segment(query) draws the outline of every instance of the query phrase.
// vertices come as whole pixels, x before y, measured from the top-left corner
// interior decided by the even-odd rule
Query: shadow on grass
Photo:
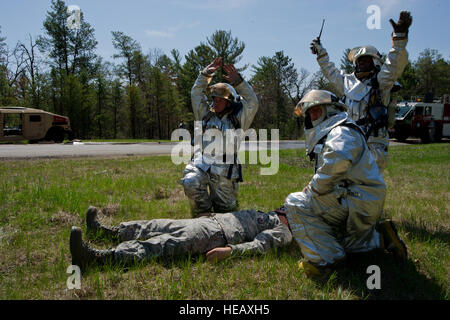
[[[363,299],[372,300],[412,300],[445,299],[446,295],[446,291],[434,280],[419,272],[416,266],[409,258],[406,263],[402,265],[397,265],[391,255],[380,250],[376,250],[371,252],[354,254],[348,254],[347,259],[346,266],[338,270],[335,285],[351,290]],[[372,265],[376,265],[380,268],[381,276],[381,289],[373,289],[371,290],[367,288],[367,280],[373,273],[367,273],[367,268]]]

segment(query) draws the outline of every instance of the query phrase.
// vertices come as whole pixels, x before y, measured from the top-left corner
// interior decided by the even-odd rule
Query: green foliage
[[[450,85],[450,61],[445,61],[437,51],[438,50],[426,49],[420,53],[420,54],[414,65],[415,67],[419,86],[418,87],[419,94],[432,93],[436,96],[440,96],[449,93]]]
[[[94,51],[97,45],[97,41],[95,40],[94,29],[84,19],[83,13],[81,13],[80,29],[70,29],[67,24],[67,20],[69,16],[66,4],[61,0],[52,0],[51,11],[47,12],[46,18],[43,24],[46,35],[39,38],[38,42],[41,49],[46,52],[53,61],[53,65],[64,71],[66,75],[77,73],[84,69],[88,69],[92,68],[92,61],[95,57]]]
[[[293,63],[290,57],[285,55],[283,51],[278,51],[271,57],[262,57],[258,59],[257,65],[253,66],[254,75],[250,81],[259,99],[260,108],[255,118],[253,127],[258,128],[280,128],[280,137],[293,139],[302,135],[302,123],[292,117],[293,109],[298,102],[311,86],[312,82],[308,80],[309,74],[306,70],[302,69],[298,72]]]
[[[439,54],[437,50],[429,49],[424,49],[415,62],[409,62],[399,80],[403,87],[399,94],[406,100],[414,99],[414,97],[423,96],[426,94],[432,93],[435,98],[439,98],[446,94],[450,94],[450,61],[443,58],[441,54]]]

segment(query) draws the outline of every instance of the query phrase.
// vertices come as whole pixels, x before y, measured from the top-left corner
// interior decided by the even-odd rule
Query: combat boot
[[[98,219],[98,215],[99,209],[93,206],[90,206],[86,214],[86,227],[87,225],[86,233],[90,235],[100,233],[108,238],[113,239],[113,240],[118,239],[119,235],[118,232],[119,228],[112,226],[106,226],[101,224]]]
[[[73,226],[71,230],[70,239],[70,250],[72,257],[72,265],[77,265],[83,270],[89,265],[103,265],[108,262],[112,261],[114,258],[114,249],[104,250],[100,250],[94,249],[88,246],[89,245],[82,240],[82,233],[80,228]]]
[[[393,254],[395,260],[399,263],[405,263],[407,259],[407,248],[404,242],[400,238],[398,234],[397,230],[392,220],[388,219],[377,222],[376,229],[380,234],[381,248],[385,249],[389,252]]]

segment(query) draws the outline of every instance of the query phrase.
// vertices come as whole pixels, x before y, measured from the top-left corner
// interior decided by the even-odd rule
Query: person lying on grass
[[[124,265],[128,265],[135,262],[144,262],[157,257],[168,257],[192,254],[206,254],[206,259],[210,262],[215,262],[223,260],[231,256],[256,253],[264,253],[273,248],[277,248],[288,245],[292,240],[292,235],[283,208],[268,212],[263,212],[255,210],[245,210],[190,219],[158,219],[123,222],[116,226],[108,226],[101,224],[98,218],[99,209],[90,205],[86,215],[87,235],[96,234],[119,240],[120,244],[113,249],[103,250],[94,249],[82,240],[82,233],[79,227],[72,227],[70,238],[70,250],[72,257],[72,264],[79,266],[83,271],[90,265],[102,265],[109,262]]]

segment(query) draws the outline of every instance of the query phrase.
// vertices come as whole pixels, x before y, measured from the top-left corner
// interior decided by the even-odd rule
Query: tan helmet
[[[305,116],[307,111],[311,108],[318,105],[332,105],[336,107],[341,111],[348,111],[348,107],[344,104],[340,103],[338,97],[331,92],[324,90],[311,90],[303,97],[297,105],[294,110],[294,115],[299,117],[301,116]]]
[[[236,102],[240,99],[237,98],[239,97],[237,93],[233,87],[229,84],[225,83],[219,83],[212,85],[207,88],[207,93],[211,95],[213,97],[215,96],[223,98],[228,100],[232,102]]]
[[[356,63],[357,59],[363,56],[370,56],[373,58],[374,62],[375,65],[379,65],[383,63],[381,59],[382,57],[378,50],[373,46],[369,45],[363,45],[365,46],[356,47],[351,50],[348,55],[348,58],[351,63],[356,66]]]

